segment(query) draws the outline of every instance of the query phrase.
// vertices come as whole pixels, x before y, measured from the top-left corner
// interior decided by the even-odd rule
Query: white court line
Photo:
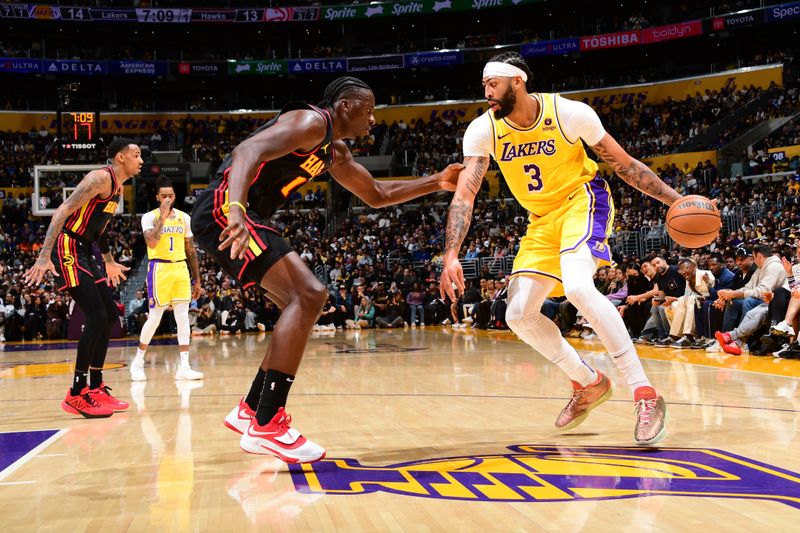
[[[66,456],[69,454],[63,453],[57,453],[55,454],[41,454],[36,456],[36,458],[42,458],[57,457]]]
[[[0,482],[0,486],[17,485],[30,484],[34,484],[38,482],[35,480],[31,480],[29,481],[25,481],[5,482]]]
[[[67,429],[62,429],[41,443],[11,465],[0,472],[0,480],[4,479],[10,475],[34,457],[41,451],[57,440],[59,438],[69,430]]]

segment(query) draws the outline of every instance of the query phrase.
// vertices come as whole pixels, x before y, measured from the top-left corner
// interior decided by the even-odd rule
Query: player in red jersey
[[[237,146],[221,167],[216,178],[199,197],[192,212],[192,229],[196,242],[245,287],[256,284],[266,290],[269,296],[282,310],[263,360],[249,392],[225,419],[226,425],[242,434],[240,445],[246,452],[273,455],[291,463],[316,461],[325,456],[325,450],[290,427],[291,418],[284,408],[311,330],[328,298],[328,292],[280,234],[269,226],[269,219],[294,190],[327,171],[341,185],[373,207],[392,205],[438,191],[453,191],[462,164],[452,165],[440,173],[414,180],[377,181],[352,156],[344,140],[366,135],[374,124],[374,94],[365,83],[351,76],[335,79],[326,89],[323,103],[318,107],[302,103],[288,104],[280,113]]]
[[[53,273],[59,290],[68,292],[85,314],[85,326],[78,343],[76,363],[72,385],[61,405],[63,410],[89,418],[109,417],[114,411],[128,409],[128,404],[113,397],[103,381],[102,371],[107,351],[111,328],[119,315],[107,284],[118,285],[130,269],[114,261],[105,233],[106,227],[121,200],[123,183],[139,173],[143,164],[140,149],[132,139],[121,138],[113,141],[108,148],[109,165],[90,172],[82,179],[73,192],[56,211],[52,218],[36,263],[23,276],[28,285],[39,285],[48,271]],[[91,248],[94,242],[98,244],[104,260],[105,274],[100,270]]]

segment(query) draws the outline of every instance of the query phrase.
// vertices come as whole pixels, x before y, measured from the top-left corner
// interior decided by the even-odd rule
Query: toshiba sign
[[[641,44],[640,30],[612,33],[593,36],[580,37],[580,47],[581,51],[601,49],[621,47]]]

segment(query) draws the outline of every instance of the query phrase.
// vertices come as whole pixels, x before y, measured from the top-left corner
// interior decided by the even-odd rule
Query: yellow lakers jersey
[[[160,240],[154,248],[148,247],[148,259],[159,259],[165,261],[181,261],[186,259],[185,246],[185,240],[188,229],[186,222],[187,218],[186,214],[179,210],[173,209],[172,214],[164,223],[162,227]],[[155,209],[150,213],[154,214],[156,220],[160,219],[160,213],[159,209]]]
[[[493,154],[511,191],[519,203],[534,215],[543,216],[561,206],[571,193],[583,184],[592,180],[598,169],[596,163],[589,158],[580,139],[571,142],[562,131],[559,120],[555,93],[536,93],[532,95],[540,103],[540,113],[535,123],[527,128],[521,128],[505,118],[496,119],[492,110],[488,111],[493,129]]]

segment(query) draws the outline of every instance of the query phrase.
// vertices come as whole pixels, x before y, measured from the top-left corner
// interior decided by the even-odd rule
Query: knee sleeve
[[[148,317],[141,330],[140,341],[141,344],[148,345],[156,331],[161,321],[165,308],[163,307],[156,307],[151,309],[150,309]]]
[[[178,344],[181,346],[189,345],[190,341],[189,307],[189,302],[181,302],[173,305],[175,319],[177,327]]]

